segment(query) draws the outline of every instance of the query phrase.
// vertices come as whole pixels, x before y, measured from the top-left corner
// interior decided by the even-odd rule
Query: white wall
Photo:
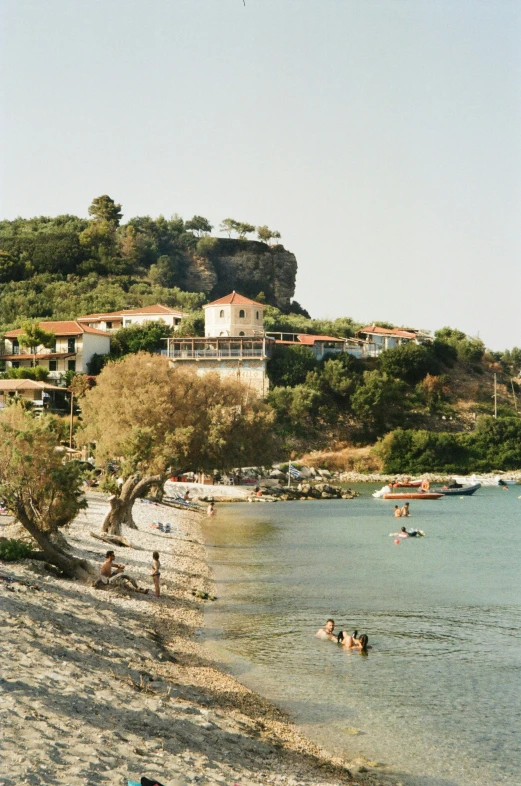
[[[79,373],[86,373],[88,364],[94,354],[109,354],[110,350],[110,336],[100,336],[96,334],[84,333],[81,344],[81,350],[76,357],[76,371]]]
[[[246,336],[261,335],[263,328],[263,316],[264,310],[262,306],[250,305],[231,304],[227,305],[206,306],[205,310],[205,336],[209,337],[228,336],[238,336],[242,333]],[[244,317],[239,316],[244,311]]]

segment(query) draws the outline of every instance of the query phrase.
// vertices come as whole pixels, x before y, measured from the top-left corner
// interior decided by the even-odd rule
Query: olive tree
[[[82,482],[81,473],[76,462],[64,462],[63,453],[57,450],[58,436],[51,417],[36,417],[17,403],[0,411],[0,494],[21,524],[37,543],[48,562],[56,566],[67,576],[85,579],[92,578],[93,570],[87,561],[72,557],[60,544],[56,537],[60,529],[69,524],[86,504],[81,487]]]
[[[274,449],[273,434],[274,414],[268,405],[239,382],[222,380],[216,373],[199,377],[194,369],[172,368],[166,358],[141,352],[105,366],[97,379],[97,385],[86,394],[82,402],[84,441],[96,442],[96,456],[100,463],[115,459],[121,463],[123,484],[118,495],[112,497],[110,510],[103,524],[103,531],[118,535],[123,524],[133,527],[132,508],[135,500],[154,487],[162,488],[167,472],[177,473],[188,469],[205,471],[272,462]]]
[[[33,356],[33,366],[36,367],[36,359],[38,347],[41,346],[50,349],[55,345],[55,333],[51,331],[45,331],[39,324],[28,321],[22,324],[22,332],[18,337],[19,344],[30,349]]]

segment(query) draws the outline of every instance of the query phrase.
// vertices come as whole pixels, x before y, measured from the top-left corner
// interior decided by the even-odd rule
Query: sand
[[[166,786],[190,784],[289,784],[293,786],[353,783],[379,785],[391,782],[385,772],[367,772],[332,757],[304,738],[280,710],[218,669],[196,637],[203,620],[204,601],[192,593],[214,593],[201,534],[199,514],[137,502],[134,515],[139,529],[123,531],[135,548],[115,548],[116,557],[150,594],[140,594],[120,588],[99,589],[51,576],[39,562],[0,563],[0,645],[1,665],[0,786],[67,784],[71,786],[102,784],[126,786],[127,778],[138,781],[143,774],[156,779]],[[64,533],[73,553],[100,564],[109,546],[89,536],[91,531],[98,532],[108,505],[104,494],[88,493],[89,506]],[[162,598],[152,596],[151,551],[160,551]],[[170,536],[150,526],[154,521],[171,522]],[[1,526],[0,535],[13,537],[17,525]]]

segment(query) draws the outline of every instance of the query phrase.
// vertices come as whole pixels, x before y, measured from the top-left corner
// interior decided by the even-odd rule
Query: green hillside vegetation
[[[212,237],[213,226],[201,215],[191,219],[139,216],[122,223],[122,207],[107,195],[93,199],[87,219],[69,215],[0,221],[0,331],[21,326],[29,320],[72,319],[82,315],[161,303],[187,312],[177,335],[204,335],[203,305],[234,290],[266,304],[264,325],[268,332],[320,334],[351,338],[362,325],[345,316],[334,320],[316,320],[294,299],[297,259],[281,245],[279,231],[226,218],[219,229],[228,237]],[[333,450],[339,463],[343,448],[361,448],[378,443],[370,461],[364,453],[364,463],[369,467],[373,461],[390,471],[454,470],[521,467],[516,446],[518,378],[521,367],[521,348],[498,353],[487,352],[482,342],[452,328],[441,328],[432,344],[408,344],[382,353],[378,359],[359,360],[347,354],[317,361],[308,346],[276,347],[268,366],[271,387],[268,400],[274,409],[281,456],[313,450]],[[164,325],[152,324],[123,328],[112,336],[110,361],[141,351],[158,352],[171,331]],[[45,379],[49,373],[44,369],[10,369],[5,375]],[[498,384],[498,419],[491,424],[494,373]],[[98,374],[106,363],[107,357],[94,356],[88,373]],[[394,327],[386,322],[374,322],[383,327]],[[247,239],[256,232],[257,240]]]
[[[196,216],[186,222],[177,214],[171,218],[142,216],[132,218],[122,225],[121,206],[107,195],[94,199],[89,209],[90,220],[69,215],[0,221],[0,329],[17,326],[27,319],[70,319],[84,314],[117,310],[160,303],[192,312],[209,300],[228,294],[233,288],[252,299],[262,293],[265,302],[285,312],[290,312],[298,265],[294,255],[279,244],[271,246],[266,242],[281,236],[265,227],[257,227],[258,240],[245,239],[256,228],[236,221],[228,232],[237,238],[210,237],[212,226],[204,217]]]
[[[503,353],[488,353],[480,339],[470,339],[460,331],[444,327],[436,333],[433,344],[407,344],[383,352],[377,359],[359,360],[347,354],[317,361],[308,347],[277,348],[269,364],[271,387],[268,399],[277,412],[277,426],[285,451],[298,453],[325,450],[336,451],[337,463],[343,447],[377,444],[373,454],[380,468],[387,472],[468,471],[521,468],[521,420],[517,412],[518,383],[515,379],[521,366],[521,352],[517,349]],[[498,419],[493,418],[494,373],[497,379]]]

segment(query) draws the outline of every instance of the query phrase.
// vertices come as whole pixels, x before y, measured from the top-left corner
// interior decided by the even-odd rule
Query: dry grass
[[[347,447],[334,451],[314,451],[303,455],[301,461],[307,466],[314,466],[332,471],[347,472],[351,471],[365,473],[376,473],[381,471],[382,463],[378,457],[373,454],[371,446],[361,447],[362,448]]]

